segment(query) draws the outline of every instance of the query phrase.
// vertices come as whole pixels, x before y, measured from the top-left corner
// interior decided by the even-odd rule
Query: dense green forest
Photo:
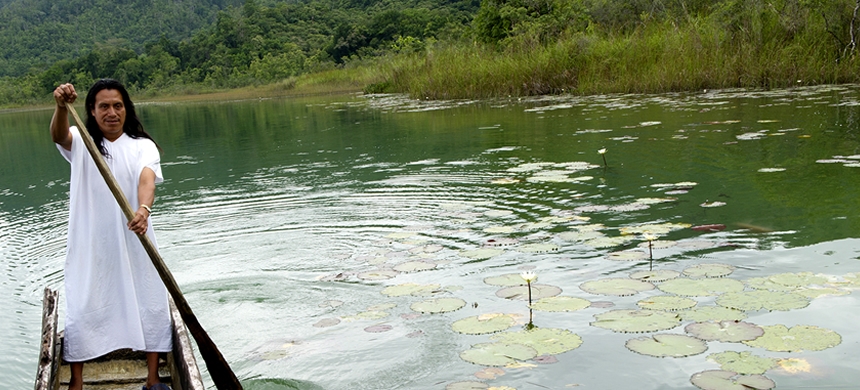
[[[805,84],[859,82],[857,43],[860,36],[860,0],[299,0],[155,0],[95,1],[1,0],[0,33],[4,42],[0,64],[0,106],[50,102],[50,91],[59,83],[71,81],[83,89],[102,76],[119,79],[140,95],[196,93],[249,86],[275,86],[281,92],[309,83],[347,82],[368,92],[406,92],[421,98],[483,97],[561,93],[651,92],[731,87],[771,88]]]

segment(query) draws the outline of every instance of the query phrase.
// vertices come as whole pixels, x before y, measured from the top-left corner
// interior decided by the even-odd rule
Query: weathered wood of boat
[[[118,350],[84,364],[84,390],[140,390],[145,383],[147,373],[145,353],[128,350]],[[38,369],[34,390],[58,390],[67,388],[70,376],[70,367],[62,359],[63,334],[58,329],[58,292],[46,288],[44,297],[41,342]],[[173,351],[165,354],[160,361],[159,373],[161,381],[169,385],[174,390],[204,390],[203,384],[185,325],[171,298],[170,304],[173,323]]]

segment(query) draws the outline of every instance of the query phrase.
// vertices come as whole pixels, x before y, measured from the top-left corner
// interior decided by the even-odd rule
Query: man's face
[[[122,135],[126,114],[124,103],[121,93],[117,90],[105,89],[97,93],[95,101],[95,106],[91,114],[92,114],[106,139],[113,141]]]

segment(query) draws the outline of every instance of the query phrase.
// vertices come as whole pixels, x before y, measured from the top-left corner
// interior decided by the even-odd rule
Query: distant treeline
[[[240,5],[209,1],[207,10],[225,6],[214,14],[212,23],[183,38],[180,22],[187,17],[153,18],[154,8],[129,7],[129,17],[119,20],[91,18],[93,31],[109,31],[117,23],[142,23],[151,19],[170,25],[164,29],[142,29],[150,33],[144,41],[104,36],[74,58],[58,59],[41,68],[32,64],[27,72],[0,77],[0,106],[45,101],[58,83],[73,82],[85,88],[98,78],[114,77],[140,93],[176,93],[278,83],[319,73],[364,67],[367,92],[406,92],[422,98],[482,97],[560,93],[651,92],[733,87],[769,88],[805,84],[858,82],[857,42],[860,38],[860,0],[446,0],[314,0],[299,2],[246,0]],[[52,59],[51,50],[61,50],[75,34],[69,31],[52,35],[49,30],[43,38],[58,41],[46,45],[38,58]],[[42,12],[51,20],[61,20],[52,12],[73,12],[66,7],[55,6]],[[83,11],[87,15],[98,12],[97,8]],[[148,4],[167,4],[166,0],[157,0]],[[27,31],[23,21],[16,28]]]

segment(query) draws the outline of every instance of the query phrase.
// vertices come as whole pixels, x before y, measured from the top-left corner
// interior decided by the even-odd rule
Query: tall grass
[[[792,31],[760,23],[759,31],[734,30],[711,18],[692,18],[689,22],[679,26],[669,21],[647,24],[625,34],[591,32],[568,34],[549,44],[539,44],[527,39],[510,42],[504,49],[477,43],[436,44],[422,56],[398,57],[377,68],[391,91],[407,92],[415,97],[435,99],[519,96],[560,93],[588,94],[603,93],[641,93],[697,90],[735,87],[756,88],[772,88],[814,84],[860,82],[860,64],[855,56],[840,58],[841,50],[821,24],[810,23]]]

